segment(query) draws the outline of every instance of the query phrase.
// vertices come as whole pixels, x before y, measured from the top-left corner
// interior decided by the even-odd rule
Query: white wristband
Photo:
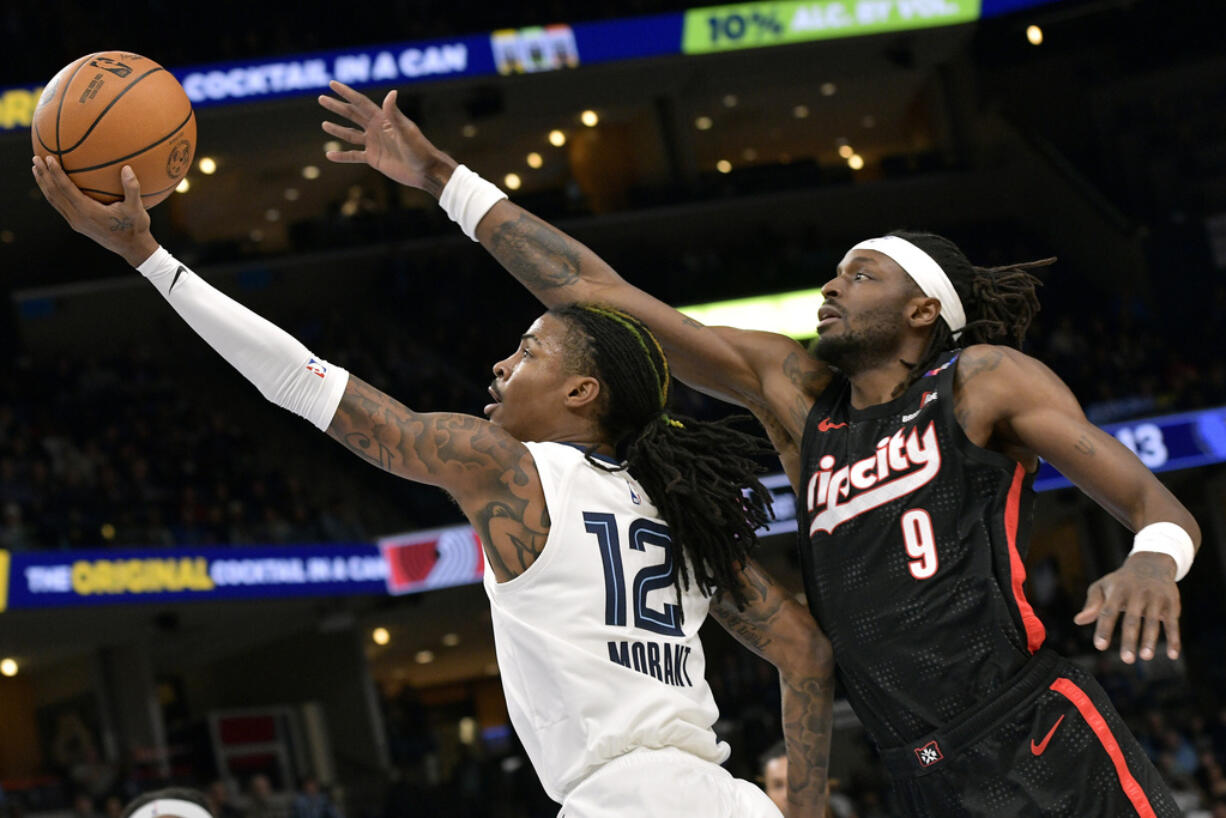
[[[1177,568],[1175,580],[1180,582],[1188,572],[1194,559],[1195,549],[1190,534],[1178,525],[1170,522],[1159,522],[1147,525],[1135,534],[1133,547],[1129,556],[1139,552],[1154,552],[1166,554],[1175,560]]]
[[[270,401],[308,420],[323,432],[327,430],[345,392],[349,376],[346,370],[315,357],[306,347],[286,332],[214,288],[162,248],[136,267],[158,290],[193,330],[260,390],[261,394]]]
[[[465,234],[473,241],[477,241],[476,230],[480,221],[498,201],[507,198],[506,194],[497,187],[463,165],[457,165],[439,197],[439,203],[451,220],[459,224]]]

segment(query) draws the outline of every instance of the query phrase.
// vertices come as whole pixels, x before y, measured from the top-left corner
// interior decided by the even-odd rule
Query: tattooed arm
[[[399,477],[444,488],[455,498],[481,538],[492,570],[500,582],[518,576],[540,556],[551,525],[535,463],[527,447],[497,426],[471,415],[444,413],[418,413],[351,375],[344,395],[327,433],[362,459]]]
[[[1172,522],[1186,531],[1198,547],[1201,533],[1193,516],[1133,453],[1113,437],[1088,421],[1069,388],[1043,363],[1010,348],[976,344],[967,348],[959,359],[955,379],[955,413],[972,443],[1001,451],[1033,469],[1041,456],[1129,529],[1137,531],[1155,522]],[[1090,586],[1086,605],[1074,620],[1081,625],[1097,622],[1094,642],[1100,650],[1108,647],[1119,615],[1124,614],[1119,645],[1125,662],[1134,661],[1140,635],[1142,659],[1152,658],[1161,625],[1167,633],[1169,655],[1175,657],[1180,647],[1178,620],[1180,605],[1173,558],[1162,553],[1140,552],[1131,555],[1121,567]]]
[[[549,307],[576,302],[598,302],[630,312],[648,324],[664,346],[677,378],[708,394],[755,410],[765,408],[776,416],[796,442],[800,441],[807,409],[830,376],[825,366],[812,358],[797,341],[780,334],[704,326],[628,282],[585,245],[505,199],[486,213],[477,227],[476,236],[500,264]],[[361,150],[333,151],[326,154],[330,161],[367,164],[390,178],[438,197],[457,166],[455,160],[436,148],[396,106],[394,91],[380,105],[338,81],[330,85],[338,97],[323,96],[318,99],[324,108],[347,119],[354,127],[328,122],[322,127],[330,134],[360,146]]]
[[[218,291],[167,254],[164,258],[149,230],[150,219],[140,200],[139,182],[127,167],[122,175],[125,199],[109,206],[91,200],[73,185],[54,158],[34,160],[33,175],[47,199],[74,229],[137,266],[199,335],[272,401],[307,418],[364,459],[398,476],[443,488],[453,495],[480,535],[494,574],[500,582],[518,575],[532,563],[543,548],[550,526],[538,473],[527,447],[487,421],[466,415],[416,413],[354,377],[349,377],[342,395],[338,380],[325,381],[326,367],[318,363],[305,347],[280,329]]]
[[[833,710],[834,664],[830,645],[808,612],[752,560],[742,571],[741,582],[748,601],[744,610],[738,610],[728,593],[722,591],[713,598],[710,609],[712,616],[741,643],[759,656],[775,665],[780,674],[783,730],[787,749],[789,818],[822,818],[825,814],[828,795],[827,780]]]

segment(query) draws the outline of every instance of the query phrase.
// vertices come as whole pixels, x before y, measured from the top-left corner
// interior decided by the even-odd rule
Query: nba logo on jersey
[[[324,378],[326,373],[326,367],[315,359],[311,357],[305,367],[311,372],[321,378]]]
[[[626,483],[632,503],[636,505],[641,505],[641,497],[637,494],[629,480],[627,478]]]
[[[922,767],[929,767],[943,759],[938,743],[934,740],[914,749],[917,759]]]

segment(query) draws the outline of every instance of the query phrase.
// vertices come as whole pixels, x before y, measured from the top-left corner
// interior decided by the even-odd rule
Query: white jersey
[[[625,471],[607,472],[591,464],[577,447],[554,443],[527,443],[539,473],[551,527],[543,552],[522,575],[500,584],[487,569],[483,583],[490,600],[497,654],[510,717],[547,793],[560,803],[574,787],[607,762],[640,748],[675,748],[717,765],[726,759],[730,750],[711,730],[719,714],[705,676],[705,661],[698,633],[710,605],[693,582],[679,602],[673,579],[675,560],[681,558],[655,508],[636,481]]]

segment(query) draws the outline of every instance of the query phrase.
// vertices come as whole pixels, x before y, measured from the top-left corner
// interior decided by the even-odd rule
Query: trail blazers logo
[[[875,454],[851,464],[836,468],[836,458],[829,454],[822,457],[807,486],[807,505],[811,522],[809,533],[810,537],[821,531],[831,533],[841,524],[871,510],[916,491],[937,476],[941,467],[940,449],[934,421],[930,421],[922,433],[915,427],[909,430],[903,429],[877,443]]]

